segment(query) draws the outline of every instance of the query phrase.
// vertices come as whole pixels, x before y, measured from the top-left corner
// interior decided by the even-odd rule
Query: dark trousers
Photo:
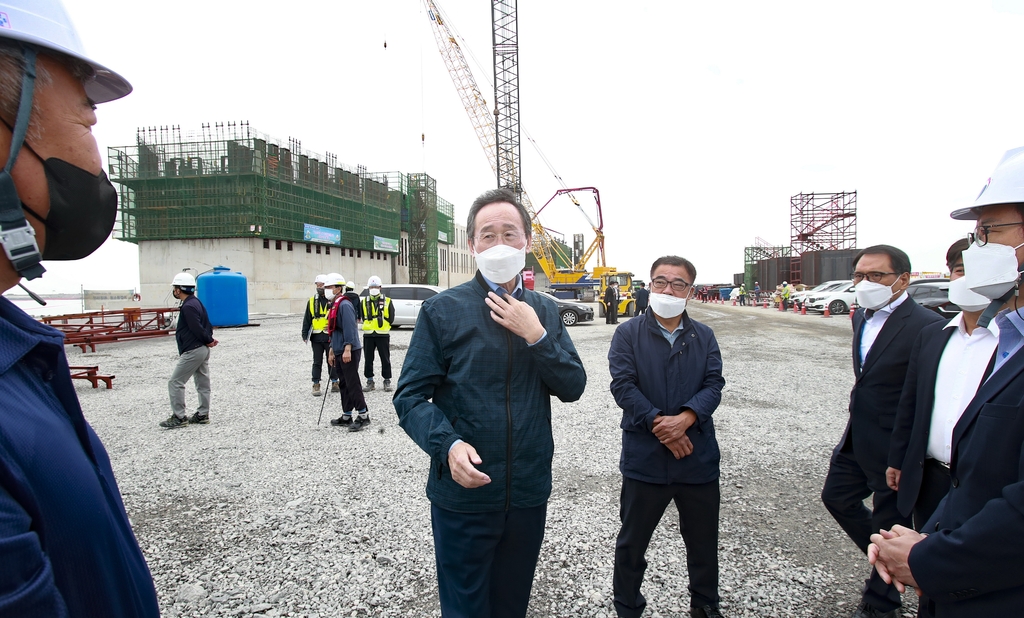
[[[617,309],[617,305],[613,302],[611,303],[605,303],[606,307],[606,324],[617,324],[618,318]]]
[[[442,618],[521,618],[526,615],[537,561],[544,534],[547,503],[538,507],[479,513],[458,513],[431,504],[431,519],[434,542]]]
[[[359,366],[362,349],[352,349],[350,362],[344,363],[340,355],[335,354],[335,361],[341,379],[340,390],[343,412],[347,414],[353,411],[362,411],[367,409],[359,376]]]
[[[673,500],[679,513],[680,531],[685,545],[689,580],[690,603],[692,607],[719,606],[718,585],[719,581],[718,550],[720,491],[719,480],[697,485],[677,484],[657,485],[624,477],[620,498],[620,519],[622,524],[617,538],[614,558],[613,599],[618,616],[625,618],[639,618],[646,607],[646,600],[640,590],[647,564],[645,554],[653,534],[669,503]]]
[[[312,382],[318,385],[321,381],[324,363],[324,360],[327,356],[330,349],[330,343],[329,339],[322,341],[317,341],[310,338],[310,345],[313,354],[312,375]],[[335,368],[328,366],[328,370],[329,380],[336,380]]]
[[[373,363],[374,365],[374,351],[376,350],[380,358],[381,364],[381,374],[384,380],[390,380],[392,377],[392,372],[390,356],[390,335],[363,335],[363,350],[365,355],[364,372],[364,377],[368,380],[372,380],[374,376]]]
[[[852,450],[842,450],[831,464],[821,495],[822,501],[837,522],[862,551],[866,553],[870,540],[870,535],[882,529],[888,530],[895,525],[911,526],[911,519],[901,515],[897,506],[897,494],[886,486],[883,463],[882,471],[866,471],[857,463]],[[871,574],[863,591],[863,601],[882,612],[888,612],[901,606],[901,597],[895,587],[884,582],[872,567]],[[873,494],[873,509],[869,509],[863,504],[863,500]]]
[[[933,459],[926,459],[924,463],[922,482],[913,512],[913,517],[915,530],[922,531],[922,527],[934,513],[939,503],[950,490],[950,476],[949,469],[943,466]]]

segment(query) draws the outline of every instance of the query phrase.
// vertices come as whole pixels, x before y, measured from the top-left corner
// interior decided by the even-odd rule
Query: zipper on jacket
[[[512,360],[512,345],[511,336],[506,329],[506,336],[508,351],[508,363],[506,383],[506,405],[507,427],[506,471],[506,500],[505,511],[508,511],[510,507],[511,487],[512,447],[512,416],[510,400],[511,394]]]

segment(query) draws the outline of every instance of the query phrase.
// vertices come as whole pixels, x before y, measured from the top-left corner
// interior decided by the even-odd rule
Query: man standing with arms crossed
[[[647,563],[644,557],[652,536],[669,503],[675,501],[686,551],[692,618],[720,618],[718,585],[719,479],[720,452],[711,415],[719,405],[724,384],[721,354],[712,329],[691,319],[685,311],[696,274],[693,263],[678,256],[665,256],[655,261],[651,270],[650,312],[643,317],[631,320],[614,333],[608,356],[612,378],[611,391],[622,412],[622,451],[619,468],[623,476],[620,503],[621,528],[616,542],[613,583],[615,612],[622,618],[640,618],[647,604],[640,590]]]
[[[467,225],[467,236],[479,270],[473,280],[425,300],[419,314],[393,400],[402,428],[432,458],[426,490],[430,502],[441,611],[444,618],[524,618],[542,540],[552,480],[551,470],[554,447],[551,426],[551,395],[567,402],[582,396],[587,376],[554,302],[524,287],[521,274],[531,242],[530,215],[508,188],[485,192],[471,204]]]

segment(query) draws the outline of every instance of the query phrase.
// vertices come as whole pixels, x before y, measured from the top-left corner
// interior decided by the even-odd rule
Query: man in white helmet
[[[358,375],[359,359],[362,347],[357,328],[358,296],[345,294],[346,282],[339,273],[331,273],[325,285],[333,304],[328,316],[328,326],[331,336],[331,347],[328,358],[329,364],[336,368],[340,381],[343,412],[341,416],[331,420],[331,425],[347,427],[350,432],[357,432],[371,422]]]
[[[152,578],[128,521],[107,452],[85,418],[73,386],[61,333],[30,318],[5,298],[0,298],[0,555],[0,616],[158,617],[159,609]],[[45,270],[39,260],[72,260],[88,256],[109,237],[116,217],[116,192],[107,179],[91,128],[96,121],[94,105],[126,96],[132,89],[126,80],[87,57],[62,5],[56,0],[0,0],[0,245],[0,290],[7,291],[23,279],[36,280]]]
[[[386,393],[391,391],[392,368],[390,358],[390,329],[395,317],[393,301],[382,293],[382,282],[379,276],[371,276],[367,282],[368,296],[361,299],[360,314],[363,332],[363,348],[365,356],[364,373],[366,384],[362,391],[367,392],[375,390],[374,377],[374,350],[378,352],[381,362],[381,373],[383,380],[383,389]]]
[[[191,424],[208,424],[211,392],[209,374],[209,359],[211,351],[219,342],[213,338],[212,326],[204,306],[195,295],[196,280],[191,274],[183,272],[176,274],[172,282],[172,295],[181,302],[177,323],[176,336],[179,358],[168,384],[172,415],[166,420],[161,422],[160,426],[169,429],[179,428]],[[198,396],[198,409],[192,416],[188,417],[185,408],[185,386],[190,379],[194,380]]]
[[[322,274],[315,277],[316,294],[309,299],[304,314],[302,329],[302,337],[303,341],[310,344],[313,354],[312,375],[312,395],[318,397],[322,395],[320,384],[322,377],[324,360],[327,356],[330,346],[330,335],[328,331],[328,316],[332,303],[327,297],[325,290],[326,274]],[[332,384],[332,392],[338,392],[339,390],[335,368],[328,366],[329,378]]]
[[[920,533],[901,526],[873,535],[867,556],[884,579],[897,582],[897,587],[913,586],[930,599],[930,609],[936,617],[1018,616],[1024,606],[1024,463],[1024,302],[1020,295],[1019,271],[1024,262],[1024,148],[1008,151],[972,206],[954,211],[951,218],[973,221],[972,245],[962,253],[967,288],[991,301],[977,322],[984,329],[993,318],[998,326],[998,341],[991,370],[954,426],[949,446],[950,489]]]

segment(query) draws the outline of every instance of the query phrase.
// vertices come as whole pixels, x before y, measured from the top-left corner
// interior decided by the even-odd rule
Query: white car
[[[844,286],[852,284],[852,280],[837,280],[827,281],[807,290],[794,293],[792,300],[794,302],[802,302],[806,298],[822,295],[825,293],[837,290]]]
[[[850,281],[846,281],[844,285],[836,289],[829,291],[816,293],[807,297],[806,307],[808,311],[824,312],[826,306],[832,315],[843,315],[848,313],[851,306],[855,304],[856,297],[854,284]]]
[[[381,288],[384,295],[392,300],[395,312],[395,319],[391,327],[396,328],[402,326],[414,326],[423,301],[445,290],[439,286],[415,284],[385,284]],[[359,296],[365,298],[368,294],[368,290],[364,289]]]

